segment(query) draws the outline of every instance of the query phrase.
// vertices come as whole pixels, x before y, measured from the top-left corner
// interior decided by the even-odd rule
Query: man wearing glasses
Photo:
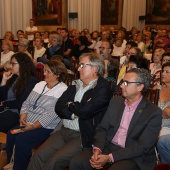
[[[96,133],[94,137],[92,150],[87,150],[72,159],[68,170],[86,170],[101,169],[106,166],[109,167],[109,170],[154,170],[154,166],[156,165],[156,156],[154,151],[154,147],[161,127],[161,123],[162,115],[161,110],[144,97],[144,95],[149,87],[150,83],[150,77],[148,71],[143,69],[133,68],[126,73],[123,79],[123,83],[121,85],[123,97],[113,97],[103,118],[101,122],[96,129]]]
[[[105,113],[112,95],[110,87],[105,79],[103,78],[104,64],[103,60],[101,56],[94,53],[85,53],[80,56],[78,70],[80,74],[80,79],[72,81],[73,82],[58,100],[55,107],[55,110],[59,117],[63,119],[63,125],[59,131],[54,132],[54,134],[34,153],[28,168],[28,170],[62,170],[66,167],[68,167],[71,159],[76,154],[80,153],[88,148],[91,148],[96,126],[99,124],[102,118]]]
[[[98,54],[100,54],[100,50],[99,47],[101,46],[102,42],[109,39],[109,35],[108,32],[104,31],[103,31],[101,36],[101,40],[97,42],[94,48]]]

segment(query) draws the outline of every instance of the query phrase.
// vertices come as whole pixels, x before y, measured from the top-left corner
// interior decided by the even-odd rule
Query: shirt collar
[[[132,104],[133,105],[128,106],[128,101],[126,98],[124,103],[126,107],[127,105],[130,109],[134,109],[137,108],[138,105],[141,101],[143,97],[142,95],[137,101]]]

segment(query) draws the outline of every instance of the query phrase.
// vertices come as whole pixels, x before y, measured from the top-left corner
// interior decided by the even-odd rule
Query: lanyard
[[[33,110],[37,108],[37,103],[40,98],[45,94],[51,90],[53,88],[59,84],[61,82],[57,82],[53,87],[44,93],[45,87],[46,89],[47,84],[45,85],[41,93],[36,100],[33,106]]]

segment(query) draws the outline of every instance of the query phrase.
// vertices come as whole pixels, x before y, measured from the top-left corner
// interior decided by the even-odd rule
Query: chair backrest
[[[36,67],[36,74],[39,81],[43,81],[44,79],[44,68],[40,68]]]
[[[149,99],[153,104],[158,105],[159,97],[159,91],[161,90],[157,89],[148,89],[147,93],[146,93],[145,97]]]
[[[78,69],[78,67],[79,61],[77,60],[71,60],[70,63],[70,69],[73,73],[74,72],[75,79],[78,79],[79,77],[79,73],[77,69]]]
[[[75,80],[75,75],[73,74],[68,73],[68,76],[65,83],[68,85],[71,85],[73,80]]]

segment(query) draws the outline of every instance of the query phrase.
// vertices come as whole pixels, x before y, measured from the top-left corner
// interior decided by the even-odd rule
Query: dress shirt
[[[113,143],[123,148],[125,148],[125,144],[127,136],[128,129],[132,118],[136,109],[138,105],[142,99],[142,95],[136,102],[129,106],[127,102],[127,98],[124,103],[125,103],[125,107],[122,117],[120,125],[115,135],[112,140],[112,144]],[[114,156],[111,154],[109,154],[110,158],[111,156],[112,162],[114,162]]]

